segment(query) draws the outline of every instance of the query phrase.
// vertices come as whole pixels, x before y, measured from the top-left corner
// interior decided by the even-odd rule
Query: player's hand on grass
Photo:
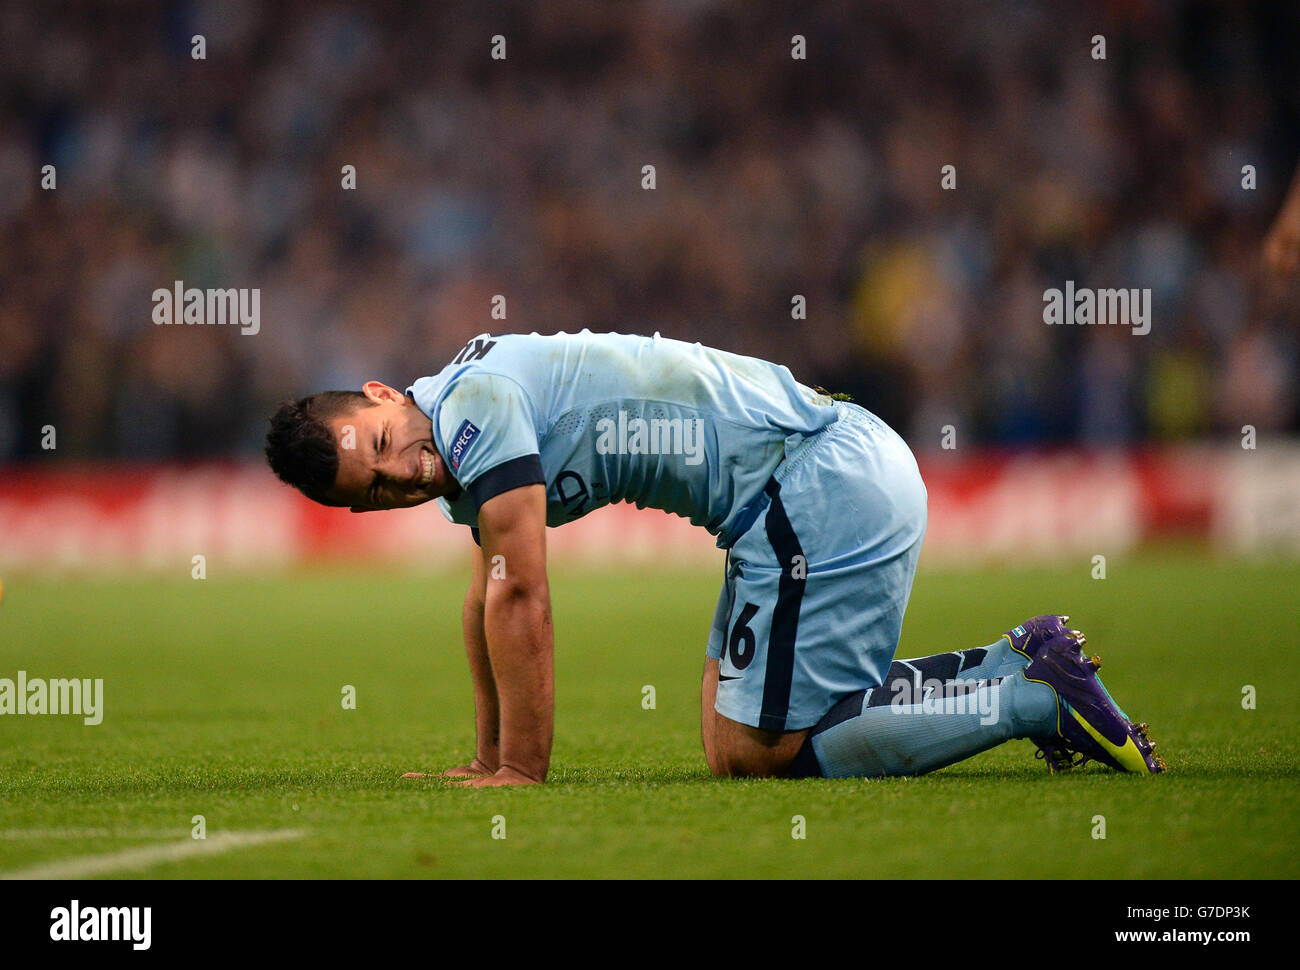
[[[502,766],[496,773],[455,783],[462,787],[495,787],[540,784],[541,780],[530,776],[509,766]]]
[[[438,774],[419,772],[407,772],[401,777],[406,778],[425,778],[432,777],[455,778],[470,778],[490,776],[496,770],[476,757],[470,764],[452,768]]]
[[[490,776],[495,773],[495,769],[477,757],[469,764],[448,769],[441,774],[445,777],[452,778],[474,778]]]

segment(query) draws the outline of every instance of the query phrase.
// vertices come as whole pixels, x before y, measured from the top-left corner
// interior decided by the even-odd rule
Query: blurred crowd
[[[692,0],[325,4],[213,0],[174,4],[127,1],[68,5],[10,2],[0,7],[0,460],[41,457],[41,428],[56,427],[59,456],[141,459],[256,453],[268,413],[281,398],[377,378],[399,387],[441,368],[469,336],[485,331],[655,331],[785,363],[803,381],[850,393],[925,450],[952,424],[963,442],[1123,444],[1297,428],[1297,282],[1266,271],[1261,246],[1300,155],[1300,15],[1290,4],[1173,2],[821,2],[796,5]],[[1081,287],[1151,288],[1151,333],[1136,337],[1128,327],[1047,327],[1042,292],[1069,279]],[[154,326],[151,293],[178,280],[189,286],[260,288],[261,329]],[[40,187],[43,165],[54,165],[56,189]],[[791,57],[794,34],[806,38],[806,60]],[[495,294],[506,296],[504,321],[490,315]],[[505,37],[505,59],[492,59],[493,35]],[[643,165],[655,165],[655,189],[643,189]],[[796,294],[806,301],[806,320],[791,315]],[[203,35],[206,58],[193,58],[193,35]],[[344,188],[343,166],[355,166],[355,189]]]

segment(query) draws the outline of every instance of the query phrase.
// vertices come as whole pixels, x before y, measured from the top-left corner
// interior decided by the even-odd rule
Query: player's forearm
[[[499,703],[500,731],[500,767],[513,769],[537,781],[544,781],[548,770],[553,734],[554,677],[553,668],[553,631],[548,588],[544,585],[529,587],[501,582],[490,584],[486,599],[485,630]]]
[[[469,667],[473,683],[476,719],[476,759],[490,770],[495,772],[500,764],[499,748],[500,716],[498,695],[488,651],[484,622],[485,601],[471,589],[465,600],[462,617],[463,629]]]

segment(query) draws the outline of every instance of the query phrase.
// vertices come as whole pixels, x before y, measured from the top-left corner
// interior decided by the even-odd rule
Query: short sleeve
[[[526,485],[544,483],[532,404],[523,389],[513,380],[499,375],[471,372],[456,381],[442,400],[436,424],[440,448],[452,474],[479,507],[496,495]]]

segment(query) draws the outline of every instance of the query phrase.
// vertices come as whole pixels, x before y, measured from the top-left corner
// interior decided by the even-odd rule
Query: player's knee
[[[734,753],[728,756],[721,758],[717,764],[709,766],[715,777],[748,778],[763,778],[784,777],[788,766],[788,759],[773,757],[771,752],[756,752]]]
[[[715,735],[713,750],[705,752],[711,773],[716,777],[747,777],[756,778],[785,777],[801,740],[788,734],[777,734],[773,732],[760,732],[755,729],[736,724],[733,729],[724,728]],[[725,722],[730,726],[733,722]]]
[[[725,778],[750,778],[773,777],[772,773],[763,769],[761,765],[747,763],[742,759],[724,761],[721,765],[711,769],[714,777]]]

